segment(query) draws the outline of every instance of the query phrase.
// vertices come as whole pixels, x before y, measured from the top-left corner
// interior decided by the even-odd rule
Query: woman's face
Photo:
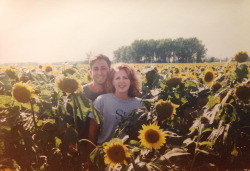
[[[127,73],[122,69],[123,70],[119,70],[115,72],[114,77],[112,82],[112,86],[113,85],[115,89],[115,93],[124,94],[128,94],[128,91],[130,87],[131,83],[129,78],[128,77]]]

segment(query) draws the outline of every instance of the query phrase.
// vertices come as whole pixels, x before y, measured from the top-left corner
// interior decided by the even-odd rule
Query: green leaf
[[[185,149],[179,148],[173,148],[173,149],[165,154],[161,157],[162,159],[162,157],[168,160],[169,159],[172,157],[180,156],[185,155],[190,155],[190,153],[188,153]]]
[[[43,121],[42,120],[38,120],[37,125],[39,128],[43,123]]]
[[[213,130],[210,128],[208,128],[203,130],[202,129],[202,133],[207,132],[209,132]]]
[[[208,145],[210,147],[214,146],[213,145],[213,143],[209,141],[204,141],[198,144],[203,145]]]
[[[103,120],[104,118],[103,117],[98,110],[97,111],[95,107],[94,106],[92,102],[91,104],[91,108],[96,120],[98,124],[102,125]]]
[[[189,130],[191,131],[193,131],[197,128],[195,127],[190,127]]]
[[[207,105],[211,108],[216,104],[217,104],[218,100],[219,100],[219,96],[215,96],[212,95],[208,96],[209,101],[208,101]]]
[[[100,154],[99,149],[97,146],[90,154],[90,159],[93,164],[95,164],[99,169],[99,165],[100,165],[102,159]]]
[[[138,147],[142,144],[141,143],[135,140],[130,140],[129,143],[129,145],[134,147]]]
[[[55,137],[55,144],[58,149],[60,145],[62,143],[61,139],[60,139],[57,137]]]
[[[238,156],[238,152],[234,147],[234,149],[231,153],[232,156],[237,157]]]

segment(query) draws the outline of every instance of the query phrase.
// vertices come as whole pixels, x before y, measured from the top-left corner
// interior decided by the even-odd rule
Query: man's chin
[[[95,81],[96,84],[100,85],[104,85],[105,83],[105,81]]]

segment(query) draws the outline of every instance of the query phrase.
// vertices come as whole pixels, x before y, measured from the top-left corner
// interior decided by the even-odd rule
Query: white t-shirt
[[[103,128],[100,133],[98,137],[97,144],[100,145],[104,143],[105,142],[109,141],[113,138],[117,125],[120,123],[124,116],[128,116],[132,111],[141,107],[142,106],[141,99],[136,97],[133,97],[129,99],[125,100],[117,98],[113,93],[108,93],[110,94],[106,94],[98,96],[94,103],[93,103],[95,107],[100,113],[103,117],[104,118],[103,123]],[[95,119],[93,113],[90,113],[89,116],[90,118]]]

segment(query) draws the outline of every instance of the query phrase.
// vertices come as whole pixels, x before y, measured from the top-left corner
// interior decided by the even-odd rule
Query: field
[[[141,75],[142,85],[140,96],[143,100],[145,107],[135,111],[122,121],[117,129],[117,138],[123,129],[127,135],[124,139],[115,138],[103,147],[98,147],[91,153],[91,159],[99,170],[104,167],[116,170],[239,170],[250,169],[250,102],[250,62],[240,63],[233,61],[225,63],[173,64],[132,64]],[[39,170],[83,170],[87,168],[85,161],[85,148],[88,141],[86,140],[87,118],[88,111],[93,111],[101,125],[102,118],[82,92],[81,86],[92,80],[88,73],[88,65],[69,65],[53,66],[49,64],[42,66],[23,67],[16,65],[0,68],[0,169]],[[105,167],[102,163],[103,158],[98,149],[104,148]]]

